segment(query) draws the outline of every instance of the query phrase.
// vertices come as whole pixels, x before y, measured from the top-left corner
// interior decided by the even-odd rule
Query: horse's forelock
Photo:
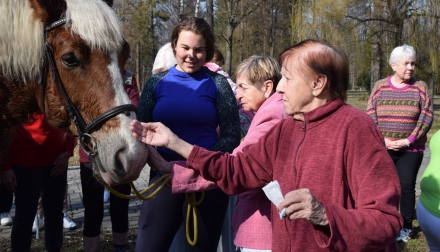
[[[10,78],[20,79],[25,82],[32,80],[38,77],[43,53],[42,49],[43,45],[43,23],[34,15],[34,11],[29,4],[28,0],[19,0],[9,1],[0,0],[0,32],[0,67],[3,73]]]
[[[67,0],[67,5],[66,18],[72,23],[72,32],[77,34],[90,45],[92,49],[96,49],[104,51],[116,51],[120,50],[123,40],[122,26],[114,10],[101,0]]]

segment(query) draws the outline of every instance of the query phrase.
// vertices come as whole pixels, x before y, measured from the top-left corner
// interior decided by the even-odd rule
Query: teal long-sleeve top
[[[204,147],[210,150],[225,152],[232,152],[234,148],[238,146],[240,142],[240,127],[238,109],[233,92],[227,80],[224,76],[213,72],[204,67],[200,70],[191,74],[179,71],[174,67],[163,72],[153,75],[147,82],[143,90],[138,107],[137,117],[140,122],[161,122],[168,127],[178,136],[189,143]],[[167,161],[184,160],[184,158],[172,151],[165,148],[158,148],[159,152]],[[220,134],[216,134],[218,126],[220,130]]]

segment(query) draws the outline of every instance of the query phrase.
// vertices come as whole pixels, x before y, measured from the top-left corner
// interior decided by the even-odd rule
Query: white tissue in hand
[[[262,188],[264,192],[270,201],[276,206],[278,206],[284,199],[281,189],[278,182],[276,181],[272,181],[264,187]],[[280,215],[280,219],[283,219],[285,216],[286,218],[286,210],[285,208],[278,214]]]

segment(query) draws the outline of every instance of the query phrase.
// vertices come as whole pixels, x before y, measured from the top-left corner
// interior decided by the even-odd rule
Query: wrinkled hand
[[[50,174],[51,176],[56,177],[66,171],[66,170],[68,166],[68,161],[71,156],[70,152],[66,151],[65,151],[59,155],[55,160],[53,164],[54,166],[51,171]]]
[[[285,195],[285,199],[279,204],[277,208],[279,213],[286,207],[286,215],[290,220],[302,218],[306,219],[315,225],[326,226],[328,225],[328,220],[325,213],[325,209],[323,205],[319,202],[307,188],[295,190],[290,192]]]
[[[406,148],[408,145],[407,146],[408,142],[406,139],[402,139],[394,141],[390,140],[386,138],[385,137],[385,141],[387,149],[391,150],[398,151],[403,148]]]
[[[392,148],[393,141],[389,140],[388,138],[384,138],[386,147],[388,149]]]
[[[3,171],[2,174],[2,184],[10,191],[14,193],[16,192],[16,189],[17,183],[15,174],[13,170],[9,170],[7,171]]]
[[[147,162],[149,166],[153,168],[155,170],[166,173],[170,173],[171,171],[170,167],[170,163],[164,159],[163,158],[154,147],[153,147],[149,145],[147,146],[148,150],[148,158]]]
[[[170,142],[176,137],[171,131],[171,130],[159,122],[153,123],[142,123],[136,120],[133,120],[130,125],[130,129],[132,132],[134,137],[140,141],[147,144],[155,146],[166,147],[170,146]]]

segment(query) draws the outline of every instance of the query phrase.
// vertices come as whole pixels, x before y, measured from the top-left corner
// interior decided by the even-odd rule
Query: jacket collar
[[[307,124],[313,124],[318,123],[324,120],[330,116],[342,107],[346,105],[346,104],[342,99],[338,98],[337,99],[331,100],[326,103],[323,105],[313,110],[304,113],[304,117],[306,125]]]

